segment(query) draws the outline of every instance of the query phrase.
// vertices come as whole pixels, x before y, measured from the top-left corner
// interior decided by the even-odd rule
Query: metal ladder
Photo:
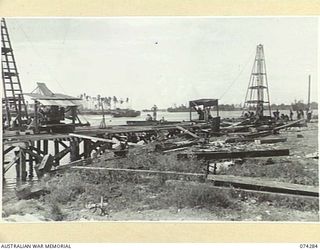
[[[14,56],[6,23],[5,18],[1,18],[1,27],[2,53],[2,69],[3,91],[3,113],[9,127],[17,126],[21,127],[28,117],[27,108],[23,95],[17,67]]]

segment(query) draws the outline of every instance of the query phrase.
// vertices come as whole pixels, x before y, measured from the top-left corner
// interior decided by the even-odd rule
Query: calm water
[[[152,117],[152,112],[141,112],[141,115],[138,117],[128,117],[114,118],[110,115],[106,115],[105,118],[106,125],[126,125],[126,121],[133,121],[137,120],[141,121],[146,120],[147,114],[150,114]],[[163,116],[166,121],[190,121],[189,115],[190,117],[189,112],[157,112],[157,119],[160,120]],[[102,119],[102,115],[83,115],[79,117],[83,121],[88,121],[93,126],[99,126]],[[220,118],[236,118],[241,116],[242,111],[219,111]],[[288,110],[279,110],[280,114],[289,115],[290,111]],[[198,119],[198,115],[196,112],[192,112],[192,119]],[[216,112],[212,110],[211,114],[216,117]],[[316,109],[312,114],[317,114]],[[294,112],[294,119],[296,119],[296,115]]]
[[[130,117],[112,118],[112,117],[108,115],[104,116],[106,117],[106,125],[126,125],[126,121],[134,121],[138,120],[141,121],[146,120],[147,114],[150,114],[152,117],[152,112],[141,112],[141,115],[138,117]],[[157,112],[157,119],[160,120],[163,116],[165,120],[170,121],[190,121],[189,112]],[[86,115],[84,116],[80,116],[80,119],[84,121],[88,121],[93,126],[98,126],[102,120],[102,116],[100,115]],[[220,111],[219,113],[220,117],[224,118],[228,118],[237,117],[241,116],[242,111]],[[197,113],[193,112],[192,113],[192,119],[198,119],[198,117]],[[212,115],[215,116],[216,112],[212,112]]]

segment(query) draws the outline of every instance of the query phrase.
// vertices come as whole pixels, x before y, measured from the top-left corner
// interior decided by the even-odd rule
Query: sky
[[[201,98],[217,98],[221,104],[243,104],[248,85],[257,45],[262,44],[264,48],[271,103],[290,103],[297,99],[307,101],[308,74],[312,77],[311,101],[317,101],[318,18],[314,17],[225,18],[151,17],[123,17],[119,18],[10,18],[6,19],[24,93],[31,92],[36,86],[36,82],[45,82],[52,91],[77,96],[83,93],[93,96],[106,96],[129,97],[132,107],[137,109],[150,108],[155,104],[159,107],[166,108],[175,104],[187,104],[189,100]]]

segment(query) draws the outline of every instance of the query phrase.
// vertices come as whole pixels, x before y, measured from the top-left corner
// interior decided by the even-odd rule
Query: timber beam
[[[199,159],[211,160],[212,159],[222,159],[243,158],[247,158],[262,157],[283,156],[288,156],[289,154],[289,149],[276,149],[272,150],[264,150],[244,151],[230,152],[208,151],[196,151],[190,154],[185,153],[181,153],[177,155],[178,159],[180,159],[189,158],[189,156],[195,156]]]

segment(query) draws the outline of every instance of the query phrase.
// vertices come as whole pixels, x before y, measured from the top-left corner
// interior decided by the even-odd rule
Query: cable
[[[43,67],[46,69],[49,74],[49,75],[59,86],[63,91],[63,92],[67,92],[65,90],[59,82],[54,76],[51,71],[47,66],[45,62],[38,52],[37,52],[33,43],[27,34],[23,29],[18,20],[17,21],[18,27],[19,27],[27,40],[30,44],[32,49],[36,55],[37,55],[41,62]]]
[[[252,57],[254,53],[252,53],[246,62],[245,65],[236,77],[227,88],[225,92],[221,95],[219,99],[222,99],[224,96],[230,89],[238,79],[243,72],[244,70],[247,66],[252,58]]]

